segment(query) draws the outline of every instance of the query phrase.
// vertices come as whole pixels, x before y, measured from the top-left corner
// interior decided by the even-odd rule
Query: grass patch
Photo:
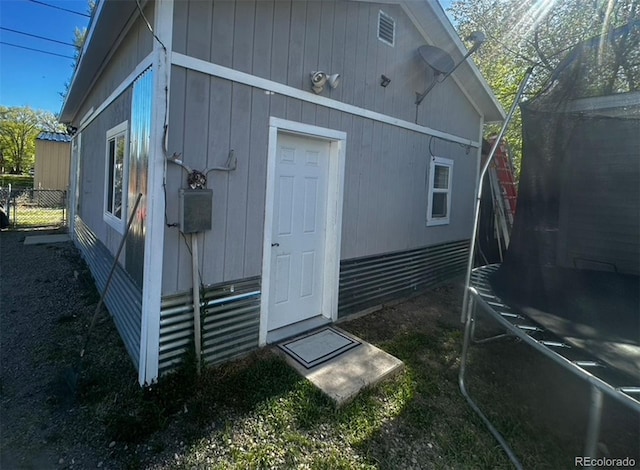
[[[458,390],[457,378],[462,335],[457,319],[449,322],[423,316],[419,312],[404,319],[404,328],[379,327],[377,345],[403,360],[406,369],[397,376],[363,392],[344,408],[336,409],[331,401],[289,367],[279,355],[264,349],[242,359],[216,367],[205,368],[198,377],[192,356],[180,369],[162,378],[158,384],[140,390],[134,379],[125,386],[113,387],[114,378],[102,368],[93,368],[85,377],[80,395],[80,406],[93,409],[95,421],[104,425],[108,438],[129,447],[147,449],[146,453],[120,454],[118,463],[125,468],[229,469],[298,468],[318,469],[475,468],[508,469],[511,464],[480,420],[470,409]],[[521,380],[513,388],[509,381],[517,370],[525,374],[549,370],[534,364],[518,345],[496,342],[474,349],[470,365],[475,371],[470,380],[474,396],[485,402],[495,402],[488,409],[494,422],[510,440],[526,468],[568,468],[572,463],[562,447],[567,441],[557,439],[542,422],[530,418],[537,412],[536,404],[526,406],[516,393],[512,398],[504,393],[505,389],[526,393],[529,386],[545,402],[545,384]],[[378,324],[374,316],[340,325],[348,331],[369,338],[361,326]],[[545,422],[555,431],[555,422]]]
[[[16,209],[11,208],[16,212],[11,214],[10,222],[17,227],[23,228],[32,227],[56,227],[64,225],[65,221],[65,208],[54,208],[28,207],[19,205]]]
[[[10,184],[12,187],[12,189],[31,188],[33,187],[33,177],[28,175],[1,174],[0,175],[0,187],[6,187]]]

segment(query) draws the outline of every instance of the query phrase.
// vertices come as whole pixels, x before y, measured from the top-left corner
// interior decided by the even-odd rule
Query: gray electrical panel
[[[186,234],[211,230],[212,224],[212,202],[213,194],[211,189],[180,189],[180,231]]]

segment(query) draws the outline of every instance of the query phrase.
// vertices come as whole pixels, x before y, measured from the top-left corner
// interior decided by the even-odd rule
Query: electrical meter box
[[[180,189],[179,198],[180,196],[180,210],[179,219],[181,232],[186,234],[206,231],[211,230],[212,224],[212,204],[213,194],[211,189]]]

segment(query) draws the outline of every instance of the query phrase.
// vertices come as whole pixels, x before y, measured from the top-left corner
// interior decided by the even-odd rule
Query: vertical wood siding
[[[34,189],[44,189],[67,190],[69,186],[71,147],[71,143],[40,140],[36,140],[36,153],[34,173]]]
[[[121,239],[121,235],[103,220],[106,150],[106,134],[108,130],[125,121],[130,121],[131,111],[131,88],[129,88],[104,111],[88,126],[82,132],[82,144],[80,152],[78,202],[78,215],[101,242],[114,254]]]
[[[412,122],[415,118],[415,92],[422,92],[431,82],[433,75],[417,53],[417,48],[426,42],[399,5],[337,0],[298,1],[276,0],[209,1],[176,1],[174,20],[174,51],[306,90],[311,91],[310,72],[317,70],[341,74],[341,83],[335,90],[325,87],[324,96]],[[433,88],[419,108],[419,124],[456,134],[475,141],[478,134],[477,122],[470,122],[464,117],[478,114],[453,80],[449,79]],[[377,39],[378,13],[381,9],[396,21],[396,40],[393,48]],[[309,104],[287,99],[287,115],[296,120],[311,117],[309,113],[320,112],[320,122],[328,122],[328,109],[312,110]],[[380,86],[381,73],[391,78],[391,84],[385,88]],[[452,49],[452,44],[437,44],[446,49]]]
[[[217,283],[261,275],[269,116],[345,131],[347,135],[342,244],[342,260],[428,246],[466,238],[470,235],[477,152],[429,136],[292,98],[267,94],[262,90],[173,65],[170,93],[169,153],[179,153],[187,165],[200,170],[224,164],[231,149],[239,161],[235,172],[209,172],[208,187],[213,190],[213,230],[199,235],[201,271],[204,283]],[[415,119],[415,91],[423,91],[431,78],[415,50],[425,42],[398,6],[343,1],[299,2],[298,1],[176,2],[173,43],[175,51],[310,91],[309,71],[318,70],[342,74],[341,84],[335,90],[325,89],[322,95],[410,121]],[[451,79],[435,87],[421,106],[419,123],[476,141],[481,118]],[[426,228],[428,166],[430,147],[434,154],[455,160],[451,224]],[[176,227],[167,227],[165,233],[163,296],[183,292],[191,288],[190,249]],[[178,220],[178,190],[187,183],[184,170],[170,164],[167,175],[167,220],[170,225]],[[396,20],[396,44],[393,48],[377,40],[377,17],[380,8]],[[393,80],[386,89],[378,85],[382,72]]]
[[[92,107],[96,109],[120,84],[152,50],[153,44],[153,38],[145,23],[141,19],[137,19],[131,28],[124,37],[109,61],[109,66],[102,71],[91,88],[77,115],[74,125],[78,127],[79,121]],[[145,7],[144,11],[147,18],[152,19],[154,15],[154,2],[149,2]]]
[[[131,111],[132,87],[129,87],[90,124],[82,132],[82,146],[79,161],[78,215],[97,238],[114,254],[122,236],[103,221],[106,147],[106,134],[107,130],[124,121],[129,121],[129,128],[131,132]],[[152,50],[153,38],[144,22],[137,18],[118,46],[106,67],[96,79],[82,105],[73,125],[79,126],[79,120],[92,109],[97,109],[105,100]],[[153,18],[154,8],[153,2],[149,2],[145,7],[144,11],[147,18]],[[140,274],[130,263],[129,268],[134,278],[139,278]],[[120,261],[124,264],[127,256],[126,252]]]

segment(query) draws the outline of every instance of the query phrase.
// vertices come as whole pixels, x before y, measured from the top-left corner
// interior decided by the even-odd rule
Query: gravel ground
[[[1,232],[0,237],[0,390],[1,396],[0,419],[0,469],[25,468],[41,469],[56,468],[102,468],[116,451],[100,426],[94,423],[85,406],[75,406],[75,387],[66,380],[74,377],[72,368],[78,366],[79,351],[98,299],[85,266],[71,242],[42,245],[23,245],[25,235],[48,233],[20,232]],[[131,383],[135,373],[116,335],[108,314],[103,310],[96,325],[83,367],[83,377],[90,381],[93,375],[111,367],[125,383]],[[110,355],[99,354],[94,346],[97,337],[104,346]]]

